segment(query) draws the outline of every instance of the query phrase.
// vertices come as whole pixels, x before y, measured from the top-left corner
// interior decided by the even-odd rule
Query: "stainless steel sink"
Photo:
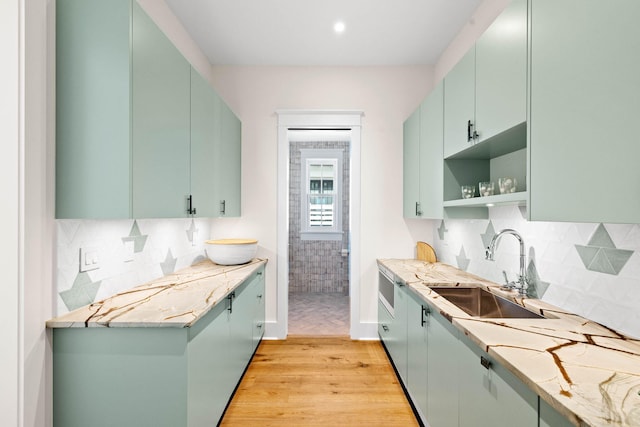
[[[435,292],[455,305],[471,316],[485,318],[545,318],[506,299],[493,294],[478,287],[430,287]]]

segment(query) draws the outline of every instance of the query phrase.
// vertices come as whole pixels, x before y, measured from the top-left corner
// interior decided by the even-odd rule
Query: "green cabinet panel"
[[[427,366],[428,362],[427,356],[428,352],[428,338],[426,317],[429,309],[425,303],[416,299],[415,297],[409,296],[407,304],[407,388],[413,402],[420,415],[423,419],[427,419],[427,406],[428,398],[427,394],[428,372]]]
[[[255,322],[264,323],[264,311],[256,310],[255,297],[264,282],[264,266],[236,289],[236,300],[222,300],[190,328],[137,327],[129,328],[57,328],[53,330],[53,409],[54,427],[118,426],[203,427],[217,424],[254,351],[256,343],[253,328]]]
[[[547,402],[540,398],[539,401],[539,427],[571,427],[575,425],[562,415],[547,403]]]
[[[204,79],[195,72],[180,53],[135,1],[59,0],[56,7],[56,218],[83,218],[100,219],[186,217],[190,193],[198,216],[240,216],[241,123]]]
[[[428,349],[427,355],[428,363],[428,385],[427,389],[428,401],[426,418],[431,427],[451,427],[458,426],[459,396],[459,369],[460,361],[459,356],[462,349],[462,345],[458,338],[459,332],[451,323],[433,309],[427,319]]]
[[[216,145],[216,154],[215,171],[217,178],[215,182],[215,198],[219,204],[218,216],[223,217],[236,217],[241,215],[241,122],[229,107],[223,103],[221,107],[220,119],[221,121],[221,135],[220,139]]]
[[[189,382],[188,405],[188,427],[199,426],[215,425],[222,415],[229,399],[238,381],[238,373],[228,368],[232,363],[232,342],[229,332],[229,320],[227,316],[228,300],[217,305],[213,310],[191,328],[189,332],[189,348],[187,364]]]
[[[527,61],[527,0],[513,0],[510,4],[497,18],[459,62],[445,77],[444,156],[448,158],[476,144],[482,143],[526,121]]]
[[[221,139],[221,114],[222,102],[220,98],[210,85],[197,71],[191,68],[191,140],[190,150],[191,162],[190,193],[193,197],[192,202],[196,211],[195,215],[201,217],[218,217],[220,204],[215,195],[215,185],[217,178],[215,165],[216,161],[216,145]]]
[[[491,357],[463,335],[461,335],[462,350],[459,355],[460,359],[459,378],[460,383],[459,392],[459,427],[476,427],[480,419],[482,425],[501,427],[509,427],[514,425],[514,420],[518,420],[517,425],[523,427],[538,427],[538,396],[523,383],[501,365],[493,361]]]
[[[189,134],[190,126],[190,84],[191,72],[189,64],[171,42],[135,2],[133,11],[134,19],[132,42],[132,70],[133,92],[132,102],[133,122],[132,132],[133,180],[133,217],[138,218],[169,217],[186,217],[190,170]]]
[[[475,119],[475,46],[473,46],[444,78],[444,156],[447,157],[467,148],[475,143],[475,139],[468,137],[473,135]]]
[[[636,22],[640,12],[640,3],[636,0],[619,0],[614,3],[597,0],[532,0],[530,8],[530,102],[529,125],[529,215],[531,220],[587,222],[640,223],[640,171],[637,160],[640,156],[640,146],[637,142],[637,118],[640,114],[640,60],[636,54],[640,49],[640,28]]]
[[[394,302],[392,320],[389,333],[389,340],[387,348],[394,362],[395,367],[402,382],[407,384],[407,302],[408,298],[403,285],[396,284],[394,287]]]
[[[422,103],[420,109],[420,151],[419,155],[420,161],[420,194],[419,198],[421,206],[422,218],[438,219],[443,217],[443,160],[444,91],[444,83],[439,83]]]
[[[476,43],[475,129],[478,134],[477,142],[480,143],[526,121],[527,59],[527,0],[511,0],[510,4],[481,36]]]
[[[252,344],[251,353],[255,352],[264,334],[265,324],[265,299],[264,295],[265,289],[265,284],[264,273],[261,271],[257,273],[258,276],[253,285],[253,290],[252,294],[253,300],[253,313]]]
[[[403,217],[408,218],[442,218],[443,188],[443,83],[437,85],[416,111],[404,122],[403,129]]]
[[[130,153],[130,52],[131,4],[129,0],[102,1],[98,0],[75,1],[58,0],[56,6],[56,218],[101,218],[106,219],[130,217],[130,196],[131,176]]]
[[[420,107],[403,123],[403,214],[405,218],[416,218],[421,216],[420,197]]]
[[[183,330],[164,328],[60,328],[53,330],[53,424],[57,427],[82,427],[91,426],[100,427],[134,425],[147,425],[173,427],[186,425],[188,379],[186,375],[187,334]]]

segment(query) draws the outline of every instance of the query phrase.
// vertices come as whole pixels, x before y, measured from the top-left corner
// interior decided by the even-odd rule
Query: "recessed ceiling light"
[[[345,31],[345,27],[346,29],[344,22],[340,21],[339,21],[334,24],[334,31],[339,34]]]

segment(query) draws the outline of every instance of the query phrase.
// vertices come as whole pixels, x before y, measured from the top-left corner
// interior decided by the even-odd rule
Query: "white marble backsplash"
[[[159,278],[205,258],[204,241],[210,238],[210,219],[180,219],[96,220],[56,220],[56,237],[57,246],[56,255],[56,317],[95,301],[98,301],[151,280]],[[99,269],[80,273],[80,248],[91,248],[96,251],[100,265]]]
[[[504,228],[516,229],[524,238],[527,250],[528,271],[537,275],[537,288],[541,299],[563,309],[570,311],[636,338],[640,338],[640,224],[563,223],[559,222],[530,222],[525,219],[524,208],[513,206],[489,208],[489,220],[458,220],[448,219],[434,222],[434,246],[439,260],[498,283],[504,283],[502,271],[506,271],[510,280],[514,280],[519,270],[519,247],[516,239],[508,235],[502,236],[496,252],[495,262],[485,260],[485,247],[494,235]]]

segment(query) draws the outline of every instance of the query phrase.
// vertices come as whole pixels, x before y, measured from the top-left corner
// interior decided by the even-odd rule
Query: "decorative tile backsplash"
[[[56,315],[62,314],[165,275],[190,265],[206,257],[204,241],[210,237],[210,219],[155,219],[133,220],[57,220],[57,275],[56,279],[57,309]],[[80,248],[91,248],[96,251],[100,268],[84,272],[79,272],[80,260]]]
[[[457,220],[449,219],[435,222],[433,244],[439,260],[498,283],[505,282],[502,271],[506,271],[509,280],[515,280],[519,270],[519,243],[513,236],[505,235],[499,240],[494,262],[485,260],[486,247],[495,234],[506,228],[516,229],[524,238],[527,254],[527,276],[536,295],[543,300],[636,338],[640,338],[640,224],[614,224],[535,222],[526,221],[526,208],[506,206],[489,208],[489,220]]]

